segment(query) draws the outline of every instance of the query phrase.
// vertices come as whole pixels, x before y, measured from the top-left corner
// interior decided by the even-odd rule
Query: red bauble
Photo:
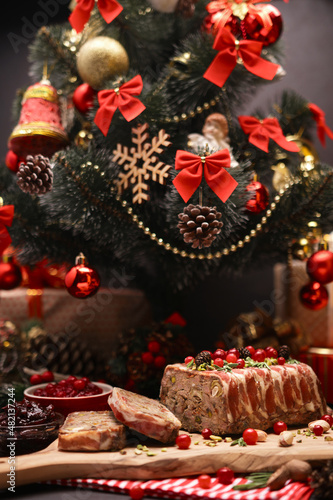
[[[246,191],[253,192],[253,197],[247,201],[246,205],[246,209],[251,212],[257,214],[265,210],[268,205],[269,201],[269,193],[266,187],[261,183],[257,181],[253,181],[246,187]]]
[[[73,94],[72,100],[77,110],[83,114],[86,114],[93,106],[93,102],[96,92],[91,86],[86,83],[83,83],[76,88]]]
[[[264,27],[262,19],[258,16],[248,13],[245,18],[243,22],[242,26],[246,34],[247,38],[261,42],[266,46],[275,43],[279,38],[282,32],[283,27],[283,23],[281,14],[277,8],[271,5],[258,5],[257,8],[259,8],[263,11],[269,16],[271,20],[273,25],[270,30]]]
[[[15,288],[19,286],[22,280],[22,276],[20,268],[21,267],[10,261],[8,262],[0,262],[0,290],[10,290]]]
[[[223,11],[221,10],[214,13],[209,14],[204,20],[202,26],[202,30],[208,33],[211,33],[215,37],[218,32],[220,27],[221,27],[219,23],[222,16]],[[240,24],[238,18],[232,15],[231,15],[224,26],[224,28],[228,29],[235,37],[241,34]]]
[[[312,282],[304,286],[303,286],[300,292],[300,299],[302,304],[307,308],[313,310],[319,310],[327,306],[328,300],[328,293],[326,289],[323,285],[318,282]]]
[[[333,252],[326,250],[319,250],[312,255],[308,260],[306,269],[308,274],[312,280],[320,283],[325,284],[329,283],[333,281]]]
[[[98,289],[100,285],[100,278],[96,270],[87,266],[83,255],[80,255],[76,260],[76,264],[66,275],[65,280],[65,284],[68,291],[73,297],[84,299],[92,296],[97,293]]]
[[[5,163],[8,169],[14,172],[15,173],[17,172],[20,164],[20,163],[25,160],[21,157],[20,157],[15,153],[11,150],[9,150],[6,155],[5,159]]]

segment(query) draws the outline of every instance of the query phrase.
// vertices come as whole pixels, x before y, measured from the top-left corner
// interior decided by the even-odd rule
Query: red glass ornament
[[[93,102],[96,92],[91,86],[86,83],[83,83],[76,88],[74,92],[72,97],[73,103],[76,108],[80,113],[85,114],[93,107]]]
[[[18,170],[19,166],[22,161],[24,161],[24,158],[19,156],[11,150],[9,150],[6,155],[5,159],[5,163],[8,169],[16,173]]]
[[[215,37],[219,31],[220,25],[220,21],[224,10],[221,10],[207,15],[203,22],[202,26],[202,30],[207,33],[211,33]],[[240,22],[236,16],[231,15],[224,26],[227,29],[236,37],[241,34]]]
[[[318,282],[311,282],[301,288],[300,293],[300,300],[304,307],[313,310],[319,310],[327,306],[329,297],[326,289],[323,285]]]
[[[271,20],[273,25],[270,29],[264,27],[262,19],[258,16],[248,13],[245,18],[242,25],[245,32],[247,38],[261,42],[266,46],[270,45],[274,43],[279,39],[282,32],[283,26],[282,16],[277,8],[271,5],[260,5],[256,6],[267,13]]]
[[[19,266],[10,260],[0,263],[0,290],[10,290],[15,288],[19,286],[22,280],[22,276],[21,271]]]
[[[65,280],[65,284],[68,291],[73,297],[84,299],[92,296],[97,292],[100,285],[100,278],[97,271],[87,266],[85,257],[81,253],[76,259],[76,264],[66,275]]]
[[[246,191],[253,192],[253,197],[247,201],[246,205],[246,209],[251,212],[257,214],[265,210],[268,205],[269,201],[269,193],[267,188],[263,184],[258,181],[253,181],[246,187]]]
[[[333,281],[333,252],[326,250],[320,250],[316,252],[308,259],[306,269],[308,274],[312,280],[320,283],[325,284],[329,283]]]

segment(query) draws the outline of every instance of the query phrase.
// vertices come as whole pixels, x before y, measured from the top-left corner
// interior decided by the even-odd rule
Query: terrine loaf
[[[165,369],[161,384],[160,399],[180,420],[183,428],[190,432],[201,432],[203,428],[208,428],[215,434],[223,435],[240,433],[249,427],[265,430],[271,427],[278,420],[282,420],[287,424],[305,424],[320,417],[326,410],[326,405],[319,381],[313,370],[305,363],[272,366],[268,368],[249,367],[242,369],[233,369],[229,371],[207,370],[200,371],[183,364],[168,365]]]
[[[109,450],[113,451],[123,449],[126,443],[126,435],[125,426],[118,422],[111,411],[82,411],[80,412],[74,412],[69,414],[59,431],[58,440],[58,447],[60,450],[75,451],[98,451]]]
[[[109,397],[108,402],[116,418],[121,422],[130,428],[144,435],[165,443],[173,442],[176,438],[179,430],[181,426],[181,422],[164,406],[158,401],[115,387]]]

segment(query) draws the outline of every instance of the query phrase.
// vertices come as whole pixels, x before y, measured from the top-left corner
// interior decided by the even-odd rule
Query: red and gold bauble
[[[74,92],[72,97],[73,101],[75,107],[80,113],[85,114],[93,107],[93,102],[96,92],[89,84],[83,83],[76,88]]]
[[[322,284],[326,284],[333,281],[333,252],[326,250],[319,250],[312,255],[308,260],[306,269],[308,274],[313,281],[316,281]]]
[[[207,33],[211,33],[215,38],[221,26],[220,20],[221,21],[223,11],[222,10],[207,15],[203,22],[202,26],[202,30]],[[241,30],[240,25],[238,18],[233,15],[231,15],[223,26],[231,32],[236,37],[241,34]]]
[[[326,288],[321,284],[317,282],[311,282],[301,288],[300,293],[300,300],[304,307],[314,311],[319,310],[327,306],[329,297]]]
[[[22,274],[19,266],[13,262],[11,257],[7,256],[3,256],[3,262],[0,263],[0,290],[9,290],[13,289],[17,287],[21,284],[22,278]]]
[[[20,163],[25,160],[21,157],[20,157],[15,153],[11,150],[9,150],[6,155],[5,159],[5,163],[8,169],[14,172],[15,173],[17,172],[20,164]]]
[[[84,299],[92,296],[97,293],[100,285],[100,279],[99,275],[96,270],[87,266],[86,260],[82,252],[76,259],[75,265],[66,275],[65,280],[65,284],[67,289],[70,294],[76,298]]]
[[[253,193],[253,197],[247,201],[246,205],[246,209],[251,212],[256,214],[260,213],[265,210],[268,205],[269,201],[269,193],[267,188],[263,184],[258,181],[254,180],[246,188],[246,190]]]
[[[244,30],[247,38],[253,40],[261,42],[266,46],[275,43],[279,39],[282,32],[283,27],[283,23],[281,14],[277,8],[271,5],[260,5],[261,10],[265,12],[270,18],[272,23],[272,27],[268,28],[264,27],[262,18],[252,13],[248,13],[245,18],[242,22],[242,27]]]
[[[8,147],[17,155],[25,157],[30,154],[32,155],[39,154],[50,157],[57,151],[67,145],[69,141],[61,122],[61,117],[57,91],[47,79],[28,87],[23,97],[21,113],[18,125],[14,129],[9,138]]]

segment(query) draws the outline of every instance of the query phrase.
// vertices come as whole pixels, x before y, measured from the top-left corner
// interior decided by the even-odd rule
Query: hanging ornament
[[[279,191],[284,188],[284,187],[288,182],[292,180],[292,176],[290,171],[283,162],[279,162],[278,164],[271,167],[271,168],[274,172],[272,180],[272,184],[275,190]]]
[[[25,163],[20,164],[17,174],[17,183],[23,192],[33,194],[41,195],[46,193],[52,189],[53,177],[52,167],[50,163],[49,159],[40,154],[35,156],[29,155],[26,158]]]
[[[310,110],[312,113],[313,117],[317,124],[317,134],[320,141],[323,146],[325,147],[326,143],[326,135],[331,139],[333,140],[333,131],[326,125],[325,112],[320,108],[316,105],[312,103],[309,103],[308,106]]]
[[[22,274],[19,266],[13,262],[12,256],[7,255],[3,255],[2,260],[0,263],[0,290],[10,290],[15,288],[19,286],[22,280]]]
[[[250,192],[254,195],[246,203],[246,209],[250,212],[258,214],[265,210],[269,203],[269,193],[267,188],[261,183],[257,180],[256,174],[253,181],[246,187],[246,191]]]
[[[67,289],[70,294],[76,298],[84,299],[92,296],[96,294],[99,288],[100,284],[100,278],[96,270],[87,266],[85,256],[81,253],[76,257],[75,266],[68,271],[65,278],[65,284]]]
[[[133,197],[132,201],[139,204],[149,199],[148,191],[150,186],[144,181],[151,180],[163,185],[169,175],[168,171],[172,167],[162,162],[156,153],[161,154],[163,151],[163,147],[167,147],[171,145],[169,141],[169,136],[163,129],[159,130],[158,135],[153,138],[150,143],[146,142],[149,136],[147,131],[149,127],[146,122],[144,125],[132,128],[133,142],[136,146],[130,149],[117,143],[117,149],[113,151],[114,156],[112,160],[122,166],[123,170],[119,175],[119,179],[116,183],[119,195],[132,184]]]
[[[7,228],[11,226],[13,221],[14,213],[14,205],[3,205],[3,200],[0,196],[0,254],[2,254],[7,247],[11,244],[12,240],[8,231]]]
[[[93,138],[93,134],[91,132],[91,124],[88,122],[83,122],[83,127],[81,131],[79,131],[74,140],[75,145],[82,148],[82,149],[87,150]]]
[[[83,81],[87,83],[94,89],[100,89],[106,80],[113,79],[111,77],[125,75],[129,68],[129,59],[127,53],[122,45],[116,40],[112,38],[103,36],[99,36],[89,40],[79,49],[77,56],[77,67],[79,74]]]
[[[95,5],[95,0],[76,0],[77,4],[73,11],[69,17],[69,21],[73,29],[75,29],[78,33],[82,31],[85,25],[89,20],[92,11]],[[103,18],[107,23],[111,23],[121,12],[124,8],[115,0],[97,0],[97,6],[100,13]]]
[[[96,96],[96,92],[91,86],[86,83],[83,83],[76,88],[74,92],[72,97],[73,103],[75,107],[80,113],[85,114],[93,107],[94,97]]]
[[[180,230],[180,234],[182,234],[185,242],[191,244],[192,248],[205,248],[210,247],[213,242],[221,231],[223,224],[220,220],[222,214],[216,210],[216,207],[211,207],[191,204],[183,208],[183,212],[178,215],[180,221],[177,226]]]
[[[327,306],[329,296],[327,290],[323,285],[318,282],[311,282],[301,288],[300,293],[300,300],[303,305],[307,308],[313,310],[318,310],[322,309]]]
[[[251,143],[260,149],[268,153],[269,139],[273,140],[282,148],[288,151],[295,152],[299,152],[299,147],[294,142],[290,141],[285,137],[278,121],[276,118],[266,118],[262,120],[251,116],[239,116],[238,119],[242,129],[245,134],[249,134],[249,142]]]
[[[131,121],[144,111],[146,108],[142,102],[134,96],[138,95],[142,92],[143,84],[140,74],[133,78],[119,87],[98,92],[98,100],[100,107],[97,112],[94,121],[101,131],[106,137],[114,114],[117,108],[127,121]]]
[[[271,5],[257,5],[258,12],[248,13],[242,23],[242,27],[245,33],[246,38],[262,42],[265,47],[274,43],[279,39],[283,29],[283,23],[281,14],[277,8]],[[266,19],[267,21],[266,15],[270,18],[271,23],[267,24]],[[259,11],[261,15],[257,15]]]
[[[153,8],[155,10],[158,12],[165,13],[172,13],[176,11],[177,5],[179,1],[180,0],[148,0],[148,2]]]
[[[224,87],[223,86],[238,63],[243,65],[250,72],[264,79],[271,80],[274,78],[281,66],[260,57],[263,46],[261,42],[249,40],[238,40],[226,29],[222,27],[219,31],[214,41],[213,48],[219,52],[213,60],[203,76],[208,80],[220,87]]]
[[[57,92],[47,79],[43,79],[42,81],[29,87],[23,96],[21,113],[18,125],[14,129],[9,138],[8,147],[19,156],[25,157],[29,154],[41,154],[50,157],[57,151],[67,145],[69,141],[61,122],[61,117]]]
[[[333,281],[333,253],[326,249],[315,252],[308,260],[307,263],[306,270],[309,276],[312,280],[320,283],[325,284],[329,283]]]
[[[186,151],[178,150],[176,154],[175,169],[180,171],[177,176],[172,182],[185,202],[187,202],[199,187],[202,180],[203,175],[208,185],[221,200],[225,203],[236,188],[238,184],[236,180],[225,170],[230,167],[230,154],[228,149],[223,149],[210,155],[206,153],[202,156],[193,154]]]
[[[10,150],[6,153],[5,163],[8,169],[15,173],[16,173],[19,167],[20,162],[23,161],[23,158],[20,158],[17,154]]]
[[[211,33],[215,38],[220,28],[226,28],[236,37],[241,36],[241,31],[240,24],[238,18],[231,14],[225,20],[224,11],[219,8],[219,2],[212,2],[205,7],[209,13],[204,20],[202,26],[204,32]]]

